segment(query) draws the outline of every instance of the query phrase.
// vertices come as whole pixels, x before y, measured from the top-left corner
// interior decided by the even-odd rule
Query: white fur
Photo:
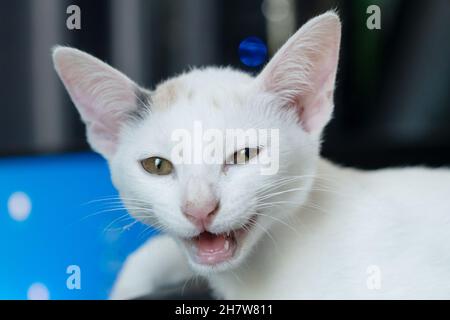
[[[314,188],[304,206],[298,208],[290,219],[284,220],[289,224],[275,223],[270,230],[273,240],[269,237],[263,237],[243,265],[231,273],[213,274],[208,277],[218,296],[230,299],[448,299],[450,295],[450,203],[447,199],[450,188],[450,171],[445,169],[432,170],[423,168],[381,170],[370,172],[341,168],[321,159]],[[151,258],[162,252],[171,260],[177,253],[164,246],[154,247],[151,239],[141,250],[149,256],[140,266],[145,270],[152,270],[160,265],[160,260]],[[375,264],[381,272],[381,289],[371,289],[366,285],[370,277],[369,268]],[[135,282],[142,277],[141,273],[131,273],[132,264],[127,263],[117,283]],[[112,298],[131,298],[135,293],[119,291],[116,286]],[[152,277],[156,281],[164,267]]]
[[[280,50],[256,79],[235,70],[214,68],[194,70],[163,83],[152,94],[154,100],[144,118],[136,122],[122,122],[118,138],[113,147],[102,153],[109,161],[113,181],[129,210],[136,218],[166,231],[166,235],[152,239],[127,260],[111,295],[115,299],[131,298],[158,290],[160,286],[186,280],[195,275],[206,277],[218,296],[226,298],[441,298],[450,297],[450,202],[446,198],[450,185],[450,171],[418,168],[365,172],[337,167],[319,157],[321,131],[331,117],[340,35],[340,23],[336,13],[330,12],[313,19],[298,31]],[[225,174],[221,165],[175,165],[175,173],[167,176],[149,175],[140,165],[139,161],[150,156],[157,156],[169,159],[174,145],[170,134],[177,129],[192,130],[195,121],[200,121],[206,129],[249,128],[278,128],[280,132],[280,171],[275,175],[260,175],[259,164],[230,167]],[[188,252],[182,239],[198,235],[196,227],[183,215],[181,208],[187,195],[201,203],[207,195],[191,190],[194,184],[212,186],[220,201],[220,208],[209,229],[212,233],[220,233],[243,226],[256,212],[257,221],[230,262],[212,266],[198,264]],[[90,120],[111,127],[110,119],[102,117],[106,99],[112,110],[120,110],[131,94],[112,95],[103,83],[99,96],[78,83],[64,81],[70,93],[81,88],[78,96],[71,95],[83,116],[86,108],[97,111]],[[90,69],[75,67],[73,49],[61,48],[54,52],[56,66],[62,78],[92,79]],[[380,270],[380,288],[372,290],[367,284],[372,265]],[[88,129],[88,136],[92,145],[104,145],[105,136],[92,134]],[[111,82],[127,79],[108,69],[105,77]],[[94,60],[83,55],[80,64]],[[117,83],[110,83],[110,90],[117,89]],[[80,103],[86,97],[92,105]]]

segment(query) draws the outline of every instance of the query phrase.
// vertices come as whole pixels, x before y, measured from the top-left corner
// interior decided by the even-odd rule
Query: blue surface
[[[0,299],[27,299],[27,292],[34,283],[43,284],[48,290],[51,299],[102,299],[106,298],[116,275],[125,257],[154,233],[141,223],[135,223],[131,228],[123,228],[135,220],[127,218],[116,220],[127,212],[123,211],[99,212],[110,207],[101,201],[95,202],[90,201],[117,195],[111,183],[106,161],[93,153],[82,153],[54,156],[21,157],[0,159]],[[26,220],[18,221],[13,218],[8,207],[8,199],[16,192],[22,192],[29,196],[32,206],[31,212]],[[66,271],[69,265],[78,265],[81,271],[81,289],[69,289],[66,284],[69,275]]]
[[[267,58],[267,48],[265,44],[262,40],[257,37],[248,37],[241,42],[239,46],[239,55],[241,62],[247,66],[251,67],[255,67],[259,66],[265,62]]]

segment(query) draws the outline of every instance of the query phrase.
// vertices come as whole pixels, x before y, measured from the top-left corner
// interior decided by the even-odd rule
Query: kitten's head
[[[87,54],[72,48],[56,47],[53,56],[56,69],[86,124],[88,140],[92,147],[109,161],[113,181],[130,213],[138,219],[162,229],[177,239],[185,251],[192,266],[199,272],[221,271],[239,265],[261,238],[269,236],[269,229],[275,224],[285,224],[289,215],[305,201],[312,184],[319,152],[321,131],[331,117],[333,106],[333,96],[340,41],[340,20],[334,12],[328,12],[311,20],[292,36],[256,78],[227,68],[209,68],[191,71],[162,83],[153,91],[147,91],[110,66]],[[244,139],[229,139],[230,129],[244,129]],[[257,136],[252,138],[252,132],[257,132]]]

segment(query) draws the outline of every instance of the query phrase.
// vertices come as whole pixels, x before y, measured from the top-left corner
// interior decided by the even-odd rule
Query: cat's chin
[[[237,229],[230,230],[220,233],[213,233],[205,231],[194,237],[183,240],[193,267],[202,273],[204,272],[208,273],[212,272],[223,271],[233,267],[237,264],[239,259],[242,254],[242,249],[253,228],[256,219],[256,215],[250,218],[247,224]]]

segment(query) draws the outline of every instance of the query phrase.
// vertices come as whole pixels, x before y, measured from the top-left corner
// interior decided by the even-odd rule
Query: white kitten
[[[418,168],[365,172],[337,167],[319,157],[321,131],[331,117],[341,29],[339,18],[334,12],[328,12],[311,20],[292,36],[256,78],[230,69],[209,68],[191,71],[166,81],[151,92],[139,87],[125,76],[92,56],[75,49],[59,47],[54,50],[54,62],[60,76],[87,126],[89,144],[109,161],[113,181],[131,214],[143,221],[165,230],[167,234],[151,240],[128,258],[112,293],[112,298],[131,298],[152,292],[167,284],[182,282],[196,275],[205,276],[219,297],[230,298],[450,298],[450,171]],[[261,175],[261,164],[254,160],[268,152],[274,141],[268,141],[266,145],[248,145],[225,156],[239,157],[252,150],[259,152],[246,165],[220,164],[181,164],[173,161],[173,132],[181,129],[191,133],[195,122],[200,122],[204,128],[222,131],[228,128],[279,128],[279,169],[276,175]]]

